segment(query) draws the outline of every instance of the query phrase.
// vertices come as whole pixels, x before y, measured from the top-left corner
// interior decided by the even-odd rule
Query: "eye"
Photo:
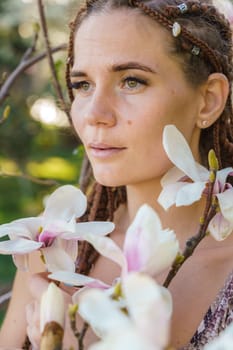
[[[88,92],[90,89],[90,83],[87,81],[79,81],[77,82],[72,82],[70,83],[70,87],[75,90],[80,90],[84,92]]]
[[[143,79],[135,77],[128,77],[124,79],[123,83],[124,87],[131,90],[133,89],[137,89],[141,87],[143,85],[147,85],[147,81]]]

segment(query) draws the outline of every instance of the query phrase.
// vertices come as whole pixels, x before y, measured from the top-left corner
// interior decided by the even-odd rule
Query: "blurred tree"
[[[77,152],[78,141],[69,128],[67,117],[56,105],[57,97],[51,82],[51,75],[47,59],[44,59],[29,68],[19,76],[10,90],[9,95],[0,106],[0,119],[2,118],[6,105],[10,106],[9,116],[0,126],[0,224],[22,217],[39,215],[43,208],[43,197],[52,191],[58,184],[69,183],[77,183],[79,175],[80,163],[82,159],[82,148]],[[33,43],[35,23],[39,22],[37,2],[28,0],[0,0],[0,87],[4,81],[19,64],[27,49],[31,47]],[[51,45],[53,46],[67,42],[68,24],[73,8],[77,6],[77,1],[61,0],[46,0],[45,7]],[[15,270],[11,257],[0,256],[0,294],[5,285],[11,283]],[[56,68],[64,94],[67,100],[64,78],[66,57],[64,50],[54,54]],[[35,54],[45,51],[44,40],[40,30]],[[40,180],[47,179],[56,180],[47,185],[28,180],[29,177],[35,177]]]

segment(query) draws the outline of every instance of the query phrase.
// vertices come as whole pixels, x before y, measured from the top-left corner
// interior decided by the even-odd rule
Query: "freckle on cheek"
[[[131,120],[127,120],[127,124],[130,125],[132,124],[132,121]]]

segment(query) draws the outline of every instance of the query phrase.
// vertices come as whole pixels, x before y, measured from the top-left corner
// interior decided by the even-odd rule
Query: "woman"
[[[208,151],[213,148],[222,167],[233,166],[233,122],[231,100],[232,66],[232,35],[228,22],[209,1],[143,0],[91,0],[85,4],[72,24],[67,69],[67,82],[72,103],[71,114],[73,126],[83,142],[97,182],[90,197],[88,211],[84,219],[111,219],[117,226],[111,237],[121,246],[127,228],[141,205],[146,202],[156,210],[160,216],[163,226],[174,229],[183,248],[188,238],[197,232],[199,219],[203,213],[204,199],[188,207],[173,207],[166,213],[156,200],[161,190],[160,179],[172,166],[162,147],[162,133],[165,125],[173,124],[183,133],[197,161],[206,165]],[[171,343],[177,349],[201,349],[204,344],[217,335],[230,322],[232,317],[230,300],[233,295],[232,256],[233,240],[232,236],[220,244],[207,236],[196,250],[192,258],[187,261],[169,287],[174,301],[174,314],[172,322]],[[47,283],[42,277],[33,278],[28,274],[18,272],[9,309],[1,332],[0,341],[1,346],[21,347],[26,333],[25,305],[35,298],[40,296]],[[99,278],[110,284],[119,273],[117,267],[96,254],[87,244],[82,244],[80,252],[77,270]],[[29,328],[32,332],[34,313],[29,313]],[[40,270],[37,259],[33,257],[34,273]],[[167,272],[155,277],[158,282],[163,283]],[[86,346],[95,340],[90,332],[86,338]]]

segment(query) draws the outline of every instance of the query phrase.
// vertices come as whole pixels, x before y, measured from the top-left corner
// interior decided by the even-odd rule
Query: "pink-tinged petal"
[[[157,200],[160,205],[166,210],[176,203],[177,192],[183,187],[188,185],[188,183],[184,182],[177,182],[175,183],[166,185],[161,192]]]
[[[232,224],[233,224],[233,188],[231,188],[221,193],[216,195],[218,199],[221,213],[225,218],[227,220]]]
[[[55,246],[50,246],[52,247],[45,248],[44,247],[42,251],[45,259],[46,265],[47,268],[49,272],[55,272],[61,270],[65,270],[73,272],[75,271],[75,266],[74,262],[71,258],[64,250],[60,248]]]
[[[117,264],[121,266],[124,271],[126,270],[127,266],[126,260],[124,255],[120,248],[117,246],[113,240],[107,237],[98,236],[90,234],[85,236],[85,240],[92,244],[95,249],[102,255],[117,263]]]
[[[97,235],[104,236],[110,233],[114,230],[115,226],[112,222],[105,222],[97,221],[95,222],[89,222],[77,223],[75,227],[75,232],[69,232],[62,234],[61,238],[68,239],[77,239],[81,240],[84,239],[85,241],[85,236],[88,234],[92,234]]]
[[[152,343],[157,345],[163,350],[168,344],[169,338],[170,322],[172,314],[172,298],[170,292],[165,288],[157,284],[154,279],[145,274],[135,273],[131,273],[127,277],[123,282],[123,290],[130,316],[138,330],[138,332]],[[156,332],[154,326],[154,325],[156,325]]]
[[[149,206],[145,204],[140,207],[133,222],[128,229],[126,235],[123,250],[128,263],[128,271],[145,271],[153,275],[157,273],[162,269],[169,266],[174,259],[178,251],[179,246],[175,235],[173,231],[165,230],[167,231],[162,230],[160,219],[155,211]]]
[[[0,244],[0,254],[26,254],[39,249],[41,248],[43,244],[41,243],[32,241],[27,239],[20,238],[18,239],[11,240],[5,241],[1,241]]]
[[[173,125],[166,125],[164,129],[163,136],[163,145],[168,157],[174,165],[185,173],[188,177],[194,181],[200,181],[200,175],[197,168],[196,164],[189,146],[186,140],[180,131]]]
[[[48,277],[51,279],[59,281],[72,286],[82,287],[83,286],[87,286],[93,288],[97,288],[106,289],[110,287],[108,284],[106,284],[100,280],[87,276],[73,272],[69,271],[59,270],[61,271],[56,271],[49,275]]]
[[[232,167],[228,167],[228,168],[223,169],[217,172],[217,176],[216,174],[217,179],[222,185],[225,184],[227,177],[232,174],[233,176],[233,169]]]
[[[56,220],[58,219],[67,221],[71,220],[74,216],[79,217],[83,215],[86,209],[87,204],[87,200],[85,195],[79,189],[74,186],[70,185],[64,185],[55,190],[49,197],[47,200],[43,216],[47,220]]]
[[[233,223],[231,223],[227,220],[225,219],[221,213],[217,213],[210,222],[208,226],[208,230],[213,238],[218,241],[221,241],[227,238],[233,231]]]
[[[199,200],[201,197],[206,185],[205,182],[193,182],[195,183],[186,184],[188,185],[184,186],[178,191],[176,199],[176,206],[190,205],[195,202]]]
[[[42,232],[39,234],[37,239],[41,242],[43,242],[47,246],[51,245],[54,240],[57,237],[61,237],[63,233],[64,234],[72,232],[74,232],[75,226],[75,220],[71,220],[70,222],[66,222],[61,220],[56,220],[48,222],[44,224]]]
[[[95,289],[91,289],[81,294],[79,303],[79,307],[78,311],[81,316],[89,323],[96,334],[102,337],[115,330],[119,328],[123,329],[130,326],[130,320],[125,315],[119,308],[118,304],[110,298],[102,291]]]
[[[152,208],[145,204],[139,208],[133,221],[129,227],[126,233],[123,249],[125,257],[126,257],[128,265],[128,271],[138,271],[142,270],[145,264],[145,256],[146,252],[142,250],[146,247],[144,245],[146,237],[150,232],[152,233],[158,230],[159,232],[161,229],[161,224],[159,218],[155,212]]]
[[[27,254],[15,254],[17,255],[12,255],[13,261],[15,265],[19,270],[24,271],[29,271],[29,255]]]

